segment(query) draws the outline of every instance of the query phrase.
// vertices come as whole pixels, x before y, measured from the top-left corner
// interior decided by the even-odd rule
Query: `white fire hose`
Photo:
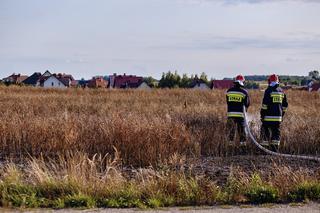
[[[275,152],[272,151],[267,149],[258,143],[251,132],[250,128],[249,127],[247,119],[247,114],[245,109],[244,112],[245,127],[249,136],[254,144],[256,146],[261,150],[268,154],[272,155],[277,156],[288,158],[302,159],[306,160],[310,160],[319,161],[320,163],[320,157],[311,156],[295,155],[290,154],[286,154]]]

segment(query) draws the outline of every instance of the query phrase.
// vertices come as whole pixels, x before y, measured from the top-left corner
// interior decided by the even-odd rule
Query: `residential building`
[[[42,75],[40,72],[36,72],[30,76],[22,82],[23,84],[33,86],[37,86],[40,79]]]
[[[196,79],[193,79],[192,84],[191,82],[190,88],[195,89],[202,90],[206,90],[210,89],[206,82],[203,80],[198,78],[194,78]]]
[[[102,77],[93,77],[92,79],[88,81],[87,86],[87,87],[92,88],[107,88],[108,86],[108,82]]]
[[[228,89],[232,87],[233,85],[233,80],[213,80],[211,83],[211,89]]]
[[[137,89],[145,90],[149,90],[152,88],[144,81],[142,82],[138,85]]]
[[[136,88],[141,85],[143,81],[143,77],[139,77],[134,75],[125,75],[127,74],[122,75],[118,75],[114,74],[113,76],[110,76],[110,88]]]
[[[308,91],[309,89],[309,92],[320,92],[320,83],[318,82],[312,82],[314,83],[310,84]]]
[[[17,74],[13,73],[13,74],[5,78],[3,78],[3,83],[10,84],[19,84],[23,82],[24,80],[28,78],[29,77],[25,75]]]
[[[45,88],[66,88],[71,86],[71,84],[74,80],[75,79],[71,76],[73,75],[66,74],[62,73],[64,74],[58,73],[60,74],[51,74],[50,76],[50,72],[47,71],[47,72],[43,74],[41,79],[40,82],[40,86],[44,87]]]
[[[58,73],[60,74],[53,74],[49,71],[47,70],[42,74],[39,72],[37,72],[32,75],[28,78],[23,81],[23,84],[40,87],[49,88],[63,88],[70,87],[74,79],[72,76],[73,75],[64,74]]]

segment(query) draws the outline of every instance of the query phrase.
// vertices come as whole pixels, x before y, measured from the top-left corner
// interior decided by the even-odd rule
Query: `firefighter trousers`
[[[244,142],[246,141],[245,124],[244,118],[228,118],[227,123],[227,134],[229,141],[234,141],[235,136],[237,130],[237,132],[239,136],[240,142]]]
[[[270,141],[279,143],[280,141],[281,134],[280,129],[280,122],[270,122],[264,121],[262,122],[261,131],[261,137],[262,141]]]

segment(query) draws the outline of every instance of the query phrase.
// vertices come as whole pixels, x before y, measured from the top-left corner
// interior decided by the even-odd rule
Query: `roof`
[[[206,82],[205,81],[201,79],[196,78],[194,79],[193,79],[192,83],[190,85],[191,89],[192,88],[198,85],[199,87],[201,83],[202,84],[206,84]]]
[[[41,85],[50,78],[53,77],[60,81],[64,86],[69,87],[74,80],[74,77],[73,79],[72,75],[63,74],[59,73],[59,74],[43,75],[40,77],[39,82],[40,80],[40,85]]]
[[[28,78],[28,76],[22,75],[18,77],[16,81],[18,82],[16,83],[21,83]]]
[[[79,80],[75,80],[71,81],[70,87],[71,86],[75,87],[79,85],[80,85]]]
[[[92,88],[103,87],[101,88],[106,88],[108,85],[108,81],[107,81],[102,77],[93,77],[90,81],[89,79],[87,86]]]
[[[143,77],[139,77],[131,75],[119,75],[115,77],[114,82],[114,88],[135,88],[139,86],[143,81]]]
[[[319,91],[320,87],[320,83],[313,83],[310,89],[310,91]]]
[[[211,88],[214,89],[228,89],[232,87],[233,85],[233,80],[213,80],[212,83]]]
[[[28,78],[28,76],[19,74],[13,74],[3,79],[4,82],[12,83],[16,84],[20,83],[26,79]]]
[[[142,84],[146,82],[142,81],[139,81],[141,82],[132,83],[128,83],[125,87],[125,85],[123,85],[124,87],[121,88],[137,88]]]
[[[36,85],[41,76],[41,73],[40,72],[36,72],[30,76],[23,81],[21,82],[28,85]]]

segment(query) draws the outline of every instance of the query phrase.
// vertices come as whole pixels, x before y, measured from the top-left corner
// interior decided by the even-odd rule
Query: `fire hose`
[[[266,148],[261,145],[257,141],[253,135],[251,131],[248,123],[246,110],[244,110],[244,115],[245,127],[250,138],[254,145],[264,152],[271,155],[276,156],[288,158],[302,159],[306,160],[310,160],[319,161],[320,163],[320,157],[310,156],[299,155],[289,154],[280,153],[272,151]]]

